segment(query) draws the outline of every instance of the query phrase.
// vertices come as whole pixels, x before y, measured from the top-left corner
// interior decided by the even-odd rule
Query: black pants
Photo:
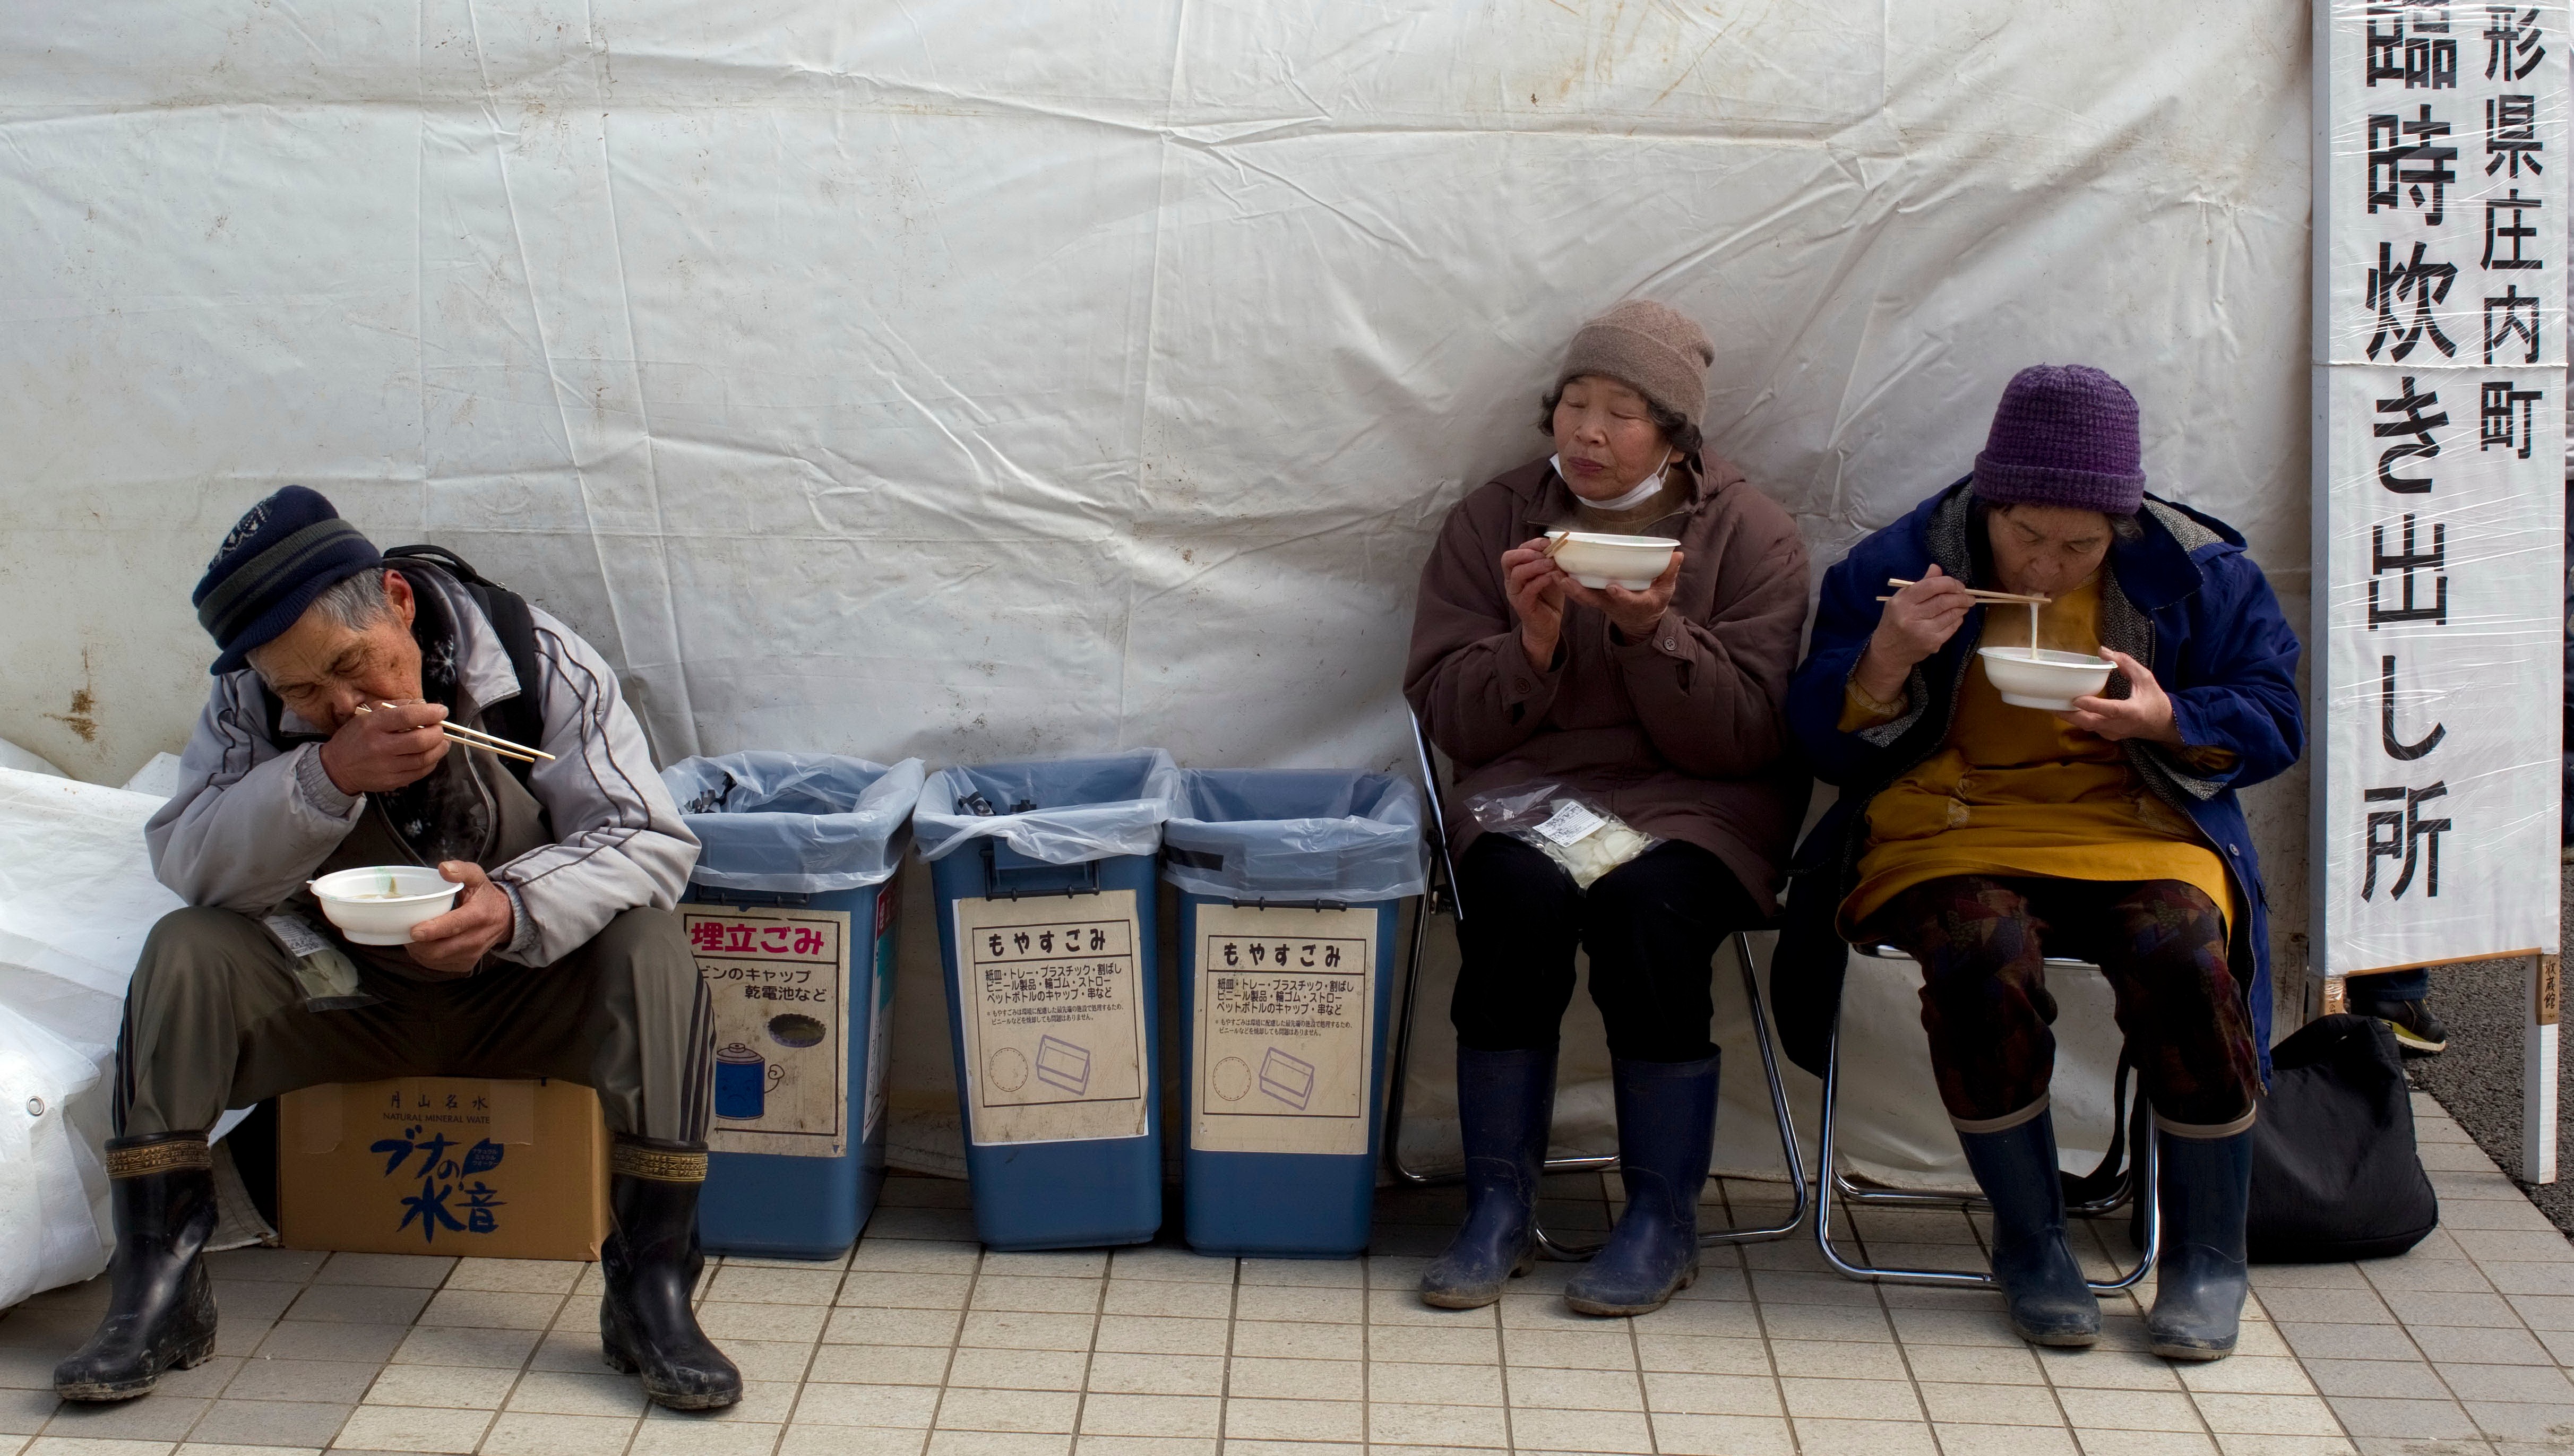
[[[1502,834],[1480,836],[1459,864],[1462,963],[1450,1013],[1462,1045],[1483,1051],[1552,1048],[1574,989],[1576,945],[1590,953],[1590,993],[1603,1015],[1612,1054],[1623,1059],[1665,1062],[1694,1060],[1713,1054],[1712,958],[1725,936],[1762,918],[1749,895],[1717,856],[1698,845],[1668,840],[1579,890],[1565,871],[1538,849]]]

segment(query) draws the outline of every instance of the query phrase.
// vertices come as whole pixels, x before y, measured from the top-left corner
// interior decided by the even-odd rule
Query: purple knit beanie
[[[2140,467],[2139,410],[2130,393],[2110,375],[2090,367],[2041,365],[2023,369],[2007,384],[1992,420],[1986,447],[1974,462],[1973,489],[1977,496],[1994,505],[2033,504],[2094,511],[2113,516],[2133,514],[2141,505],[2145,477]]]

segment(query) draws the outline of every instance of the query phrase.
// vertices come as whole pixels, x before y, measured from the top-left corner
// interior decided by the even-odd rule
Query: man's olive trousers
[[[149,937],[130,985],[118,1048],[114,1130],[120,1135],[205,1131],[226,1111],[309,1085],[424,1075],[561,1079],[597,1090],[611,1131],[684,1143],[703,1142],[710,1112],[712,1049],[710,1002],[675,913],[651,908],[629,908],[577,951],[545,967],[499,962],[472,976],[436,981],[390,972],[353,953],[372,1004],[332,1010],[309,1010],[289,952],[259,921],[231,911],[188,907],[163,916]]]

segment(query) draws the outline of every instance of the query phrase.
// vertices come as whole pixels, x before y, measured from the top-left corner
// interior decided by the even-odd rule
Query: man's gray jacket
[[[556,839],[488,871],[516,905],[516,928],[501,956],[530,965],[546,965],[589,941],[620,911],[639,906],[671,907],[683,889],[699,849],[652,764],[644,735],[604,658],[560,621],[532,607],[543,704],[543,748],[556,758],[533,765],[527,786],[547,811]],[[284,747],[267,736],[266,700],[257,675],[245,669],[219,678],[182,757],[181,787],[147,825],[147,844],[159,879],[189,903],[261,915],[294,894],[366,812],[367,796],[342,793],[323,771],[318,742]],[[490,708],[520,693],[518,678],[495,628],[467,593],[441,572],[402,568],[416,591],[436,591],[458,628],[457,723],[481,727]],[[279,727],[289,734],[317,730],[288,710]]]

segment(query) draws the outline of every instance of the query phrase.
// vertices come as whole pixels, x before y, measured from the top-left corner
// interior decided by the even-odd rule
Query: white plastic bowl
[[[450,909],[463,885],[444,878],[435,867],[395,865],[355,868],[335,872],[308,882],[328,918],[354,943],[369,945],[406,945],[412,943],[411,928]]]
[[[1674,539],[1593,533],[1553,531],[1547,533],[1548,538],[1565,542],[1552,559],[1582,586],[1599,591],[1613,584],[1631,591],[1646,591],[1664,573],[1680,543]]]
[[[2073,698],[2099,695],[2115,665],[2092,655],[2012,647],[1979,648],[1986,676],[2005,704],[2057,712],[2070,711]]]

